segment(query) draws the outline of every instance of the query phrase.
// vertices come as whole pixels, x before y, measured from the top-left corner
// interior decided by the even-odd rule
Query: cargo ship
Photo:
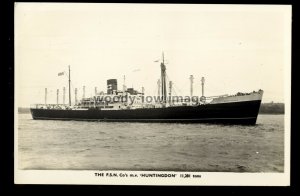
[[[225,95],[209,97],[204,96],[204,76],[201,80],[202,88],[202,96],[193,96],[193,76],[190,77],[191,83],[191,95],[183,97],[172,95],[172,81],[169,81],[169,91],[167,95],[167,81],[164,54],[160,63],[161,76],[158,82],[158,96],[145,96],[144,89],[140,92],[131,88],[126,88],[124,81],[123,90],[118,90],[116,78],[107,80],[107,92],[95,93],[95,97],[83,98],[77,102],[77,89],[75,89],[75,104],[71,104],[71,89],[70,91],[71,76],[70,65],[69,69],[68,79],[69,83],[69,104],[53,104],[47,104],[45,99],[45,104],[33,104],[30,109],[33,119],[38,120],[76,120],[93,121],[126,122],[166,122],[171,123],[175,122],[188,123],[217,123],[226,124],[255,125],[256,123],[258,114],[263,94],[263,90],[254,91],[249,93],[243,93],[239,92],[233,95]]]

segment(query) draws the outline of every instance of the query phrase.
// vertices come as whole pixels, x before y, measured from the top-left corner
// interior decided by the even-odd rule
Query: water
[[[19,169],[52,169],[75,170],[137,170],[184,171],[243,172],[283,172],[284,164],[284,115],[259,115],[256,126],[235,126],[201,124],[151,123],[122,123],[100,122],[70,121],[38,120],[32,120],[31,114],[19,114],[18,140],[18,157]]]

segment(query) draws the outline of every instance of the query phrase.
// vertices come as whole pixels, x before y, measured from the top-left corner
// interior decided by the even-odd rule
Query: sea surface
[[[134,170],[143,171],[147,170],[166,171],[188,171],[211,172],[284,172],[284,115],[259,115],[256,126],[251,126],[200,124],[158,123],[131,123],[71,121],[41,120],[33,120],[30,114],[18,114],[18,169],[93,170]]]

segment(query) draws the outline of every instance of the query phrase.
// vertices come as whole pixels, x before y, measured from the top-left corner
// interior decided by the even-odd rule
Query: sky
[[[68,71],[69,64],[71,68],[71,82],[72,102],[74,102],[74,89],[78,87],[78,98],[82,98],[82,88],[86,85],[86,97],[93,96],[95,87],[100,91],[106,91],[106,80],[114,78],[118,80],[118,89],[122,89],[124,74],[126,78],[125,83],[127,87],[133,87],[139,91],[144,86],[146,95],[157,95],[157,81],[160,77],[160,64],[155,60],[161,60],[163,51],[165,56],[168,80],[173,82],[173,92],[177,95],[190,95],[190,75],[194,75],[194,95],[201,95],[201,77],[205,77],[205,96],[213,96],[256,91],[260,89],[264,90],[263,102],[284,102],[290,89],[291,27],[291,7],[275,5],[221,5],[123,4],[110,4],[28,3],[15,3],[15,87],[17,106],[28,107],[32,104],[39,103],[44,103],[44,90],[48,89],[48,103],[56,103],[56,89],[60,89],[60,103],[62,103],[62,90],[64,86],[68,88],[68,79],[66,75],[58,77],[59,72]]]

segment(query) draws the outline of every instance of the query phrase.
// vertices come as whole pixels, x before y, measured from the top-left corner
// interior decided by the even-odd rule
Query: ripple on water
[[[116,169],[120,168],[145,169],[157,170],[162,169],[174,169],[210,171],[226,171],[249,172],[269,171],[282,172],[284,163],[283,116],[260,115],[256,126],[230,126],[211,124],[151,123],[118,123],[74,121],[52,121],[32,120],[30,114],[21,114],[19,118],[18,136],[19,146],[19,160],[21,167],[35,169],[39,168],[64,169],[102,169],[112,167]],[[252,155],[253,150],[260,153]]]

